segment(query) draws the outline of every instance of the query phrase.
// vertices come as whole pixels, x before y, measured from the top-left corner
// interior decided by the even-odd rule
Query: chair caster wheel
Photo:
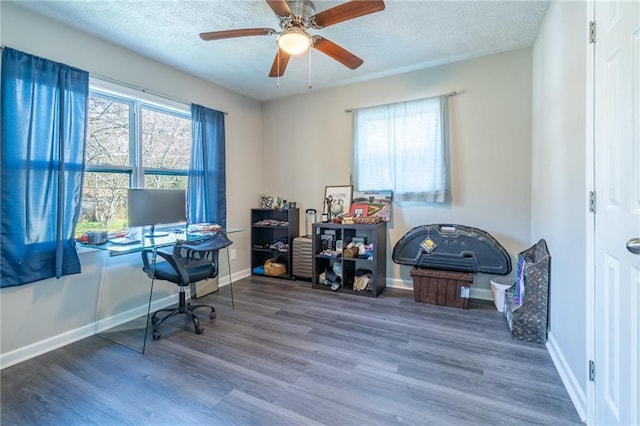
[[[204,328],[202,327],[196,327],[195,329],[195,333],[198,335],[203,334]]]
[[[161,336],[159,332],[154,332],[152,338],[153,336],[153,340],[155,341],[159,339],[160,339]]]

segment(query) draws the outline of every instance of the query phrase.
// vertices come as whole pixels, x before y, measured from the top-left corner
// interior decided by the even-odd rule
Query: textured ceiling
[[[264,101],[307,92],[309,77],[309,55],[292,57],[277,89],[276,79],[267,77],[276,52],[276,35],[248,37],[205,42],[198,37],[200,32],[259,27],[279,29],[276,16],[264,0],[253,1],[139,0],[134,1],[116,0],[18,1],[18,5],[85,31],[141,54],[172,66],[254,99]],[[313,90],[338,86],[533,45],[549,1],[474,1],[386,0],[384,11],[347,21],[322,29],[308,31],[329,39],[364,59],[364,64],[352,71],[316,50],[312,51],[310,72]],[[314,0],[316,13],[337,5],[343,2]]]

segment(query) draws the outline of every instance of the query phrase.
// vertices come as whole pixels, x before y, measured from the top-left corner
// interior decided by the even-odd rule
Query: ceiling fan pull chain
[[[308,51],[308,89],[310,90],[312,89],[311,74],[311,48],[309,48]]]

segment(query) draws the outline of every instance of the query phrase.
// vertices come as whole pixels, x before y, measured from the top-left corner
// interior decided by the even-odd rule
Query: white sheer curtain
[[[395,202],[432,202],[443,203],[449,201],[448,138],[448,95],[354,110],[354,185],[358,191],[375,190],[392,190]]]

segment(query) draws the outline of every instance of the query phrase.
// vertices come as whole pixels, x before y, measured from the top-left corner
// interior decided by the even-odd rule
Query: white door
[[[639,375],[640,315],[640,254],[633,254],[626,244],[633,246],[633,238],[640,238],[640,0],[626,2],[608,1],[596,1],[595,86],[595,109],[594,113],[596,210],[595,217],[595,287],[595,425],[639,425],[640,385]]]

